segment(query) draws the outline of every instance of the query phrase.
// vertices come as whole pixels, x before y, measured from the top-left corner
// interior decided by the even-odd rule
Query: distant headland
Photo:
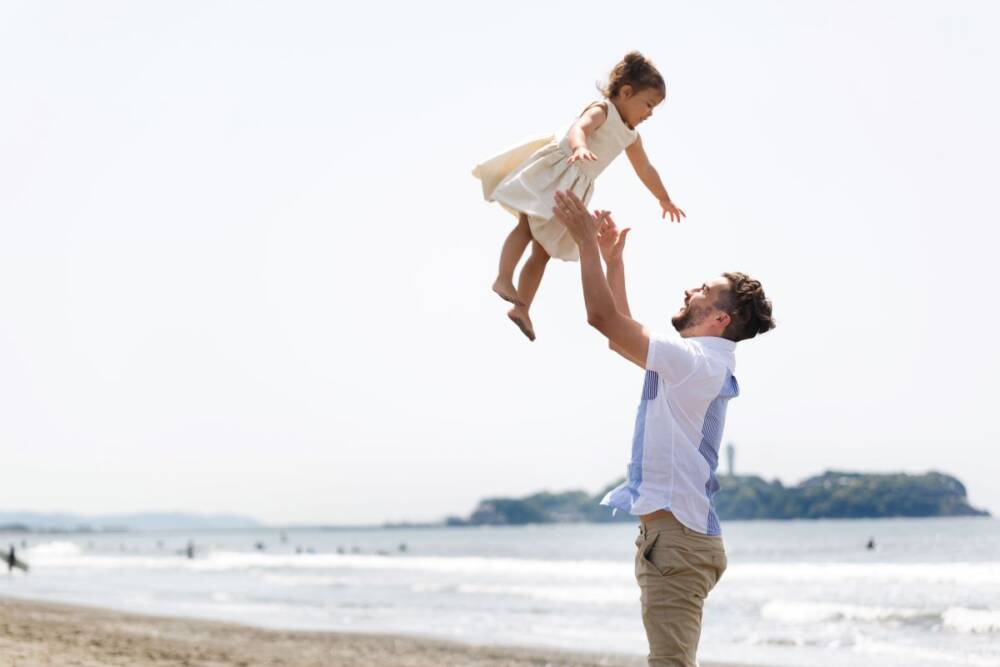
[[[779,480],[767,481],[757,476],[724,475],[720,477],[721,489],[714,498],[716,510],[721,519],[794,519],[989,516],[988,512],[969,506],[964,485],[956,478],[937,472],[918,475],[904,474],[880,474],[828,471],[793,486],[784,486]],[[565,522],[635,522],[635,517],[620,512],[613,517],[610,509],[598,504],[606,492],[624,481],[619,480],[595,495],[577,490],[558,493],[542,492],[519,498],[490,498],[482,500],[468,517],[448,517],[447,525],[510,525]]]
[[[177,512],[153,512],[130,514],[102,515],[83,515],[72,513],[48,513],[24,511],[0,511],[0,532],[85,533],[172,530],[224,530],[257,528],[262,525],[255,519],[244,516],[227,514],[205,515]]]

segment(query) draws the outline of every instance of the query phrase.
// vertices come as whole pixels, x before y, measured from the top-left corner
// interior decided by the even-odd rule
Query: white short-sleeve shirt
[[[650,338],[646,364],[646,374],[633,437],[631,457],[624,483],[609,492],[601,503],[637,516],[662,509],[671,511],[679,521],[691,529],[707,535],[719,535],[722,531],[711,499],[719,487],[716,472],[728,400],[740,394],[735,376],[735,342],[719,337],[683,337],[676,335]]]

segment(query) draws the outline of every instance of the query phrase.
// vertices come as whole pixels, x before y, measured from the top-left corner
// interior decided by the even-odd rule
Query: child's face
[[[633,129],[651,116],[655,107],[662,103],[664,97],[658,89],[648,88],[635,92],[630,85],[624,85],[615,100],[618,111],[628,126]]]

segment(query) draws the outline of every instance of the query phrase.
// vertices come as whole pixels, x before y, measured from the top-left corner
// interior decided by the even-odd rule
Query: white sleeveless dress
[[[587,138],[587,148],[597,156],[597,161],[578,161],[571,164],[567,161],[572,154],[569,143],[568,128],[560,134],[538,138],[511,149],[476,166],[472,174],[481,180],[484,197],[487,201],[495,201],[516,216],[527,214],[532,237],[553,257],[573,262],[579,259],[578,247],[564,226],[551,216],[556,191],[572,191],[587,205],[593,192],[594,180],[620,153],[638,138],[638,133],[626,125],[613,103],[606,99],[589,105],[584,111],[596,105],[604,107],[607,113],[606,121]]]

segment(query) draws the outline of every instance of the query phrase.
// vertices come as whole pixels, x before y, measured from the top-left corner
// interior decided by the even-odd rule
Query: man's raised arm
[[[609,265],[609,275],[605,276],[601,261],[599,242],[599,229],[603,221],[590,215],[580,200],[572,193],[557,193],[554,214],[566,227],[580,248],[581,278],[589,323],[607,337],[612,348],[641,367],[645,367],[649,344],[649,334],[641,324],[630,318],[624,289],[624,268],[619,260],[618,266]],[[615,282],[620,289],[624,312],[620,311],[608,280]]]
[[[601,254],[606,267],[606,276],[615,301],[618,312],[632,319],[626,291],[623,252],[625,241],[630,228],[619,229],[608,211],[598,211],[594,214],[600,222],[598,233],[598,242]],[[623,349],[617,346],[613,341],[609,339],[609,347],[631,361],[634,361],[625,354]]]

